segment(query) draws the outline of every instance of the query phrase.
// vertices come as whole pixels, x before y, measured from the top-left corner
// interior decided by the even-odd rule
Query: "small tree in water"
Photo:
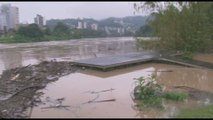
[[[150,107],[163,108],[162,103],[164,98],[165,99],[166,99],[178,101],[183,101],[187,96],[188,95],[184,93],[168,92],[164,92],[159,84],[157,84],[156,77],[153,73],[152,75],[150,75],[146,78],[144,77],[140,77],[135,79],[136,81],[136,87],[134,89],[134,100],[136,100],[136,107],[137,105],[139,109],[143,109],[145,107]]]
[[[157,84],[156,80],[154,79],[156,78],[153,73],[152,75],[150,75],[146,78],[142,77],[135,79],[137,80],[136,82],[137,86],[135,87],[134,92],[135,99],[144,99],[152,97],[159,96],[162,92],[161,86]]]

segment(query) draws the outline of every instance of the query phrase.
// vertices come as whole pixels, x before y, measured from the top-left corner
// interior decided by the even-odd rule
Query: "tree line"
[[[171,50],[182,51],[183,53],[187,53],[204,52],[213,50],[213,33],[212,35],[213,27],[213,2],[143,2],[145,3],[135,4],[135,8],[137,11],[141,10],[150,12],[154,19],[149,20],[147,24],[141,28],[138,32],[139,35],[143,34],[144,35],[159,37],[159,42],[149,43],[153,45],[148,45],[152,49],[158,49]],[[147,47],[147,44],[143,42],[140,43],[142,47]]]
[[[82,30],[78,29],[71,29],[67,26],[61,22],[58,22],[56,26],[55,26],[52,31],[50,28],[46,27],[40,27],[36,24],[28,24],[30,25],[20,27],[18,30],[12,33],[0,38],[0,42],[7,42],[5,43],[12,42],[35,42],[46,41],[59,40],[63,40],[76,39],[84,37],[102,37],[106,36],[104,32],[102,31],[98,31],[87,29]]]

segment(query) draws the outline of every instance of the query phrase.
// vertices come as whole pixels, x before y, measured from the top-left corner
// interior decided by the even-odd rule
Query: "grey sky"
[[[17,6],[19,9],[20,18],[20,22],[26,22],[31,23],[33,22],[33,18],[38,14],[44,16],[46,20],[51,19],[75,18],[93,18],[98,20],[103,19],[109,17],[122,17],[126,16],[143,15],[140,13],[134,14],[134,9],[132,4],[136,2],[1,2],[0,4],[5,3],[9,3],[13,6]]]

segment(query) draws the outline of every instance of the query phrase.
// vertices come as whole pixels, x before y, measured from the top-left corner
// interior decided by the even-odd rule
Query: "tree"
[[[152,30],[150,25],[148,24],[143,25],[145,26],[140,27],[140,29],[136,31],[135,36],[138,37],[151,37],[152,35]]]
[[[45,31],[44,29],[44,34],[49,35],[51,35],[51,31],[49,27],[46,27]]]
[[[146,2],[139,4],[135,4],[135,8],[137,11],[141,9],[144,9],[150,12],[152,16],[154,16],[155,19],[149,21],[149,25],[150,25],[153,31],[153,35],[160,38],[160,40],[158,48],[162,49],[163,48],[169,50],[179,50],[185,52],[201,52],[206,51],[212,49],[213,43],[212,37],[213,25],[213,14],[212,16],[213,10],[213,3],[211,2]]]
[[[38,40],[38,41],[42,39],[44,36],[43,32],[42,31],[37,24],[31,24],[25,27],[20,27],[17,32],[17,36],[18,35],[31,39]]]
[[[70,31],[68,26],[67,26],[61,22],[58,22],[54,29],[53,28],[53,33],[57,36],[69,36],[70,35]]]

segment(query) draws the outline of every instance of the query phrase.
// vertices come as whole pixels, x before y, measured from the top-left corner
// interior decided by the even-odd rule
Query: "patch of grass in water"
[[[143,110],[144,108],[153,107],[159,109],[163,108],[162,104],[162,100],[164,100],[158,97],[149,97],[149,98],[137,100],[136,102],[136,106],[140,109],[138,110]]]
[[[163,97],[166,99],[177,101],[184,101],[182,100],[186,99],[187,96],[189,96],[185,93],[177,92],[167,92],[163,94]]]
[[[207,106],[195,108],[185,109],[180,112],[176,117],[177,118],[213,118],[213,105],[209,105],[211,106]]]

